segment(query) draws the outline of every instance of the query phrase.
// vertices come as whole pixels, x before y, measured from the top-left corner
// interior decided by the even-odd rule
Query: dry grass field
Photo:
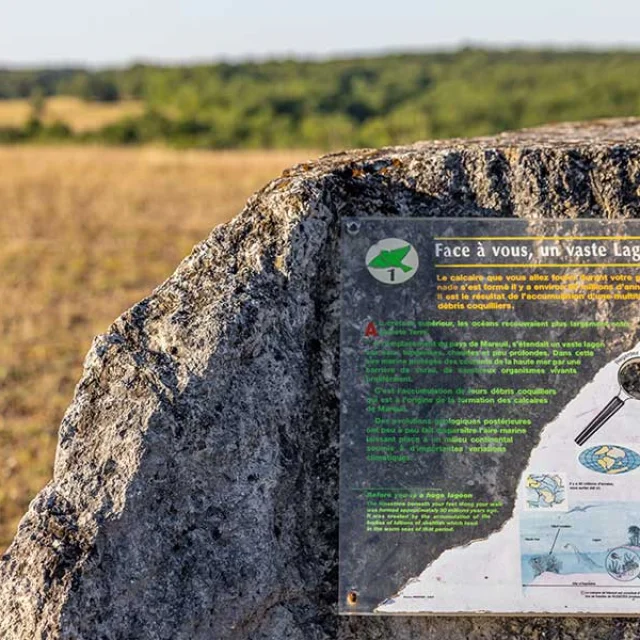
[[[50,479],[60,419],[70,400],[93,335],[104,331],[115,317],[144,296],[168,276],[196,242],[204,238],[213,226],[234,216],[250,194],[288,166],[314,156],[309,152],[178,152],[156,149],[0,147],[0,420],[0,552],[11,541],[18,522],[34,495]]]
[[[110,103],[86,102],[78,98],[67,96],[55,96],[46,99],[42,117],[43,123],[50,124],[57,122],[62,122],[66,124],[75,132],[80,132],[96,130],[129,116],[141,115],[144,111],[143,102],[133,101],[122,101]],[[32,108],[28,100],[17,100],[0,100],[0,127],[6,126],[17,127],[23,126],[29,118],[32,112]]]

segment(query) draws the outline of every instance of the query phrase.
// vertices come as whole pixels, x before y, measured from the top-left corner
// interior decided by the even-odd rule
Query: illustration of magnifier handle
[[[608,403],[584,429],[579,434],[574,440],[580,447],[590,438],[616,413],[622,408],[627,400],[632,399],[640,400],[640,357],[633,357],[624,362],[618,371],[618,381],[620,388],[618,395],[614,396]]]
[[[608,403],[575,439],[576,443],[581,446],[590,438],[624,405],[625,401],[618,396],[614,396]]]

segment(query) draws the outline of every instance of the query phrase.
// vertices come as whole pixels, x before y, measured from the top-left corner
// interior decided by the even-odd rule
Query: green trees
[[[32,71],[0,71],[0,99],[41,95],[43,100],[53,94],[74,95],[93,102],[135,98],[144,101],[148,112],[80,137],[118,144],[134,144],[156,141],[182,146],[217,148],[240,147],[293,147],[334,148],[353,146],[381,146],[431,138],[482,135],[549,122],[640,114],[640,53],[617,51],[610,52],[506,51],[464,49],[457,52],[385,56],[313,62],[289,60],[249,63],[167,67],[137,64],[129,68],[94,71],[79,69]],[[33,137],[24,130],[19,137]]]

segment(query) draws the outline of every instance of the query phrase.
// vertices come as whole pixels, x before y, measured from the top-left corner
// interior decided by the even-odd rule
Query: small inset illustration
[[[610,586],[640,578],[640,525],[640,503],[605,502],[601,503],[580,503],[567,512],[523,512],[520,518],[521,565],[523,583],[524,587],[552,586],[575,587],[588,583],[597,586]]]
[[[386,238],[371,246],[367,252],[365,261],[368,269],[372,276],[383,283],[395,285],[404,283],[414,276],[418,268],[419,262],[418,254],[413,246],[405,240],[394,238]]]
[[[632,357],[623,363],[618,372],[617,377],[620,389],[617,395],[612,398],[609,402],[580,433],[574,441],[580,446],[584,445],[610,418],[622,408],[627,400],[632,399],[640,399],[640,357]]]
[[[555,473],[553,474],[528,474],[525,480],[526,502],[526,509],[563,510],[567,510],[566,491],[566,481],[562,474]]]
[[[610,576],[620,581],[629,581],[637,578],[640,574],[640,557],[637,547],[621,546],[610,551],[607,557],[605,565],[606,569]]]
[[[634,451],[624,447],[616,445],[607,444],[589,448],[579,454],[578,460],[585,468],[598,473],[614,475],[627,473],[640,467],[640,455]]]

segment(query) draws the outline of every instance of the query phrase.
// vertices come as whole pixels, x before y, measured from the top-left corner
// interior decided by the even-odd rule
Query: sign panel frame
[[[339,610],[340,614],[460,615],[640,615],[640,494],[640,410],[640,343],[640,220],[469,218],[404,218],[358,217],[341,220],[341,310],[340,567]]]

